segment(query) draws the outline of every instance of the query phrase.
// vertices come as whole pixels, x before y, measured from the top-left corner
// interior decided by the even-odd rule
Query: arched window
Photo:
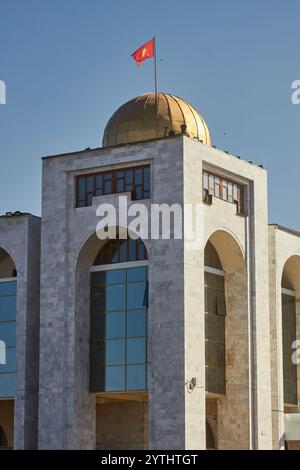
[[[289,278],[287,277],[284,271],[282,278],[282,333],[283,355],[283,368],[284,390],[284,404],[297,405],[298,400],[297,397],[297,365],[292,363],[292,354],[293,352],[292,345],[296,338],[296,296]]]
[[[220,260],[216,250],[210,241],[208,241],[205,250],[205,346],[206,385],[206,391],[218,394],[225,394],[225,319],[226,311],[224,281],[224,274]]]
[[[147,253],[144,244],[141,239],[135,240],[129,239],[123,240],[118,239],[107,241],[96,256],[94,265],[91,270],[91,392],[142,390],[147,389],[147,320],[148,298],[148,278]]]
[[[143,241],[139,238],[135,240],[130,238],[122,239],[116,238],[118,239],[109,239],[102,248],[99,252],[95,260],[94,265],[112,264],[116,263],[136,261],[147,260],[148,258],[145,245],[144,245]]]
[[[0,427],[0,447],[8,447],[8,440],[5,432],[3,428],[2,427],[1,425]]]

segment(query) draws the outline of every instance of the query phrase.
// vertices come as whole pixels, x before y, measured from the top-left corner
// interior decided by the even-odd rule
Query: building
[[[173,94],[143,94],[120,107],[108,122],[103,136],[103,147],[43,158],[42,219],[25,214],[9,213],[0,218],[0,339],[2,348],[0,370],[0,442],[3,447],[53,449],[279,449],[299,446],[300,367],[295,360],[295,342],[300,330],[299,300],[300,290],[300,233],[278,225],[268,225],[267,172],[261,167],[214,148],[205,119],[190,105]],[[153,204],[182,207],[183,226],[197,225],[201,243],[195,247],[188,238],[175,236],[175,221],[169,237],[156,236],[124,239],[124,215],[119,196],[127,196],[129,215],[137,203],[142,204],[150,227]],[[96,208],[104,204],[115,208],[117,218],[110,228],[117,229],[115,239],[100,240],[95,231],[100,218]]]

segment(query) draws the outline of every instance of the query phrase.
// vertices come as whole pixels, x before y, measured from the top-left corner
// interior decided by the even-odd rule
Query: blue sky
[[[300,77],[300,31],[299,27],[300,5],[299,0],[271,0],[244,2],[237,0],[189,0],[189,2],[159,0],[0,0],[0,79],[7,83],[7,105],[0,105],[0,214],[9,210],[20,210],[40,214],[41,182],[41,156],[100,146],[104,127],[109,117],[119,105],[136,95],[153,89],[153,63],[150,59],[137,68],[129,54],[156,33],[158,50],[158,78],[160,90],[173,93],[189,100],[204,116],[210,128],[214,144],[220,148],[267,167],[269,184],[269,221],[300,229],[300,218],[298,210],[300,195],[299,177],[300,171],[299,151],[300,107],[291,103],[291,83]]]

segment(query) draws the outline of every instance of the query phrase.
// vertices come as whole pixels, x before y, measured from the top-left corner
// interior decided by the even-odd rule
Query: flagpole
[[[155,96],[156,114],[156,135],[157,137],[158,123],[158,96],[157,77],[157,54],[156,43],[156,39],[155,34],[153,38],[154,40],[154,78],[155,92]]]

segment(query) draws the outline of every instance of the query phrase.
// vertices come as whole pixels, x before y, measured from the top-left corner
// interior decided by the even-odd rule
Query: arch
[[[9,254],[4,248],[0,247],[0,278],[5,278],[16,277],[17,275],[17,271],[15,263],[12,258]]]
[[[76,266],[75,289],[76,319],[81,337],[89,344],[90,354],[85,351],[84,362],[90,364],[89,389],[94,393],[100,393],[104,391],[145,390],[147,381],[146,368],[146,361],[148,293],[148,271],[147,267],[148,251],[143,241],[134,233],[128,234],[127,228],[117,227],[117,238],[99,239],[95,231],[86,241],[79,253]],[[133,358],[135,354],[142,354],[134,365]],[[123,238],[125,230],[127,238]],[[82,349],[77,354],[82,354]]]
[[[78,250],[77,255],[75,258],[75,271],[85,271],[94,265],[95,260],[97,255],[107,242],[115,240],[110,238],[102,239],[98,238],[97,234],[94,229],[89,235],[85,237]],[[144,246],[146,255],[145,259],[149,259],[148,252],[149,252],[149,248],[146,240],[141,240],[137,233],[128,230],[128,228],[120,227],[120,226],[116,228],[117,233],[126,231],[130,235],[129,239],[136,239],[142,241]]]
[[[209,239],[208,241],[205,248],[204,255],[204,263],[205,267],[209,267],[214,268],[219,270],[223,270],[222,264],[218,254],[215,248]]]
[[[233,233],[223,229],[218,229],[210,235],[207,241],[211,243],[215,249],[221,262],[223,269],[226,273],[234,272],[245,273],[245,259],[243,251],[239,242]]]
[[[218,449],[239,448],[247,448],[249,436],[249,422],[244,410],[248,408],[248,396],[243,394],[236,396],[236,389],[249,389],[249,374],[245,372],[249,371],[248,345],[248,296],[247,273],[244,252],[239,241],[235,235],[226,230],[219,229],[211,233],[205,247],[204,258],[205,354],[205,369],[206,375],[205,385],[207,401],[211,403],[206,416],[207,419],[212,411],[216,417],[216,430],[217,440],[213,438],[213,426],[207,427],[207,448],[216,448],[216,441]],[[235,416],[235,424],[231,424],[229,409]]]
[[[300,297],[300,255],[291,255],[285,262],[282,271],[281,280],[281,284],[283,288],[289,289],[295,291],[297,297]]]
[[[215,450],[217,449],[216,440],[215,434],[213,430],[213,426],[210,423],[208,419],[206,419],[206,449],[209,450]]]
[[[8,447],[8,441],[7,436],[2,426],[0,424],[0,447]]]

